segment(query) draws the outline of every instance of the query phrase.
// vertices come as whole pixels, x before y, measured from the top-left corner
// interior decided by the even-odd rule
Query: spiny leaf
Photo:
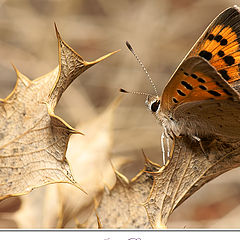
[[[223,173],[232,169],[240,166],[240,144],[239,139],[216,139],[210,138],[202,141],[205,150],[208,155],[207,159],[198,142],[195,142],[186,137],[176,138],[176,140],[173,155],[169,163],[158,171],[159,172],[152,173],[154,178],[154,183],[148,199],[144,205],[148,213],[149,220],[153,228],[159,228],[166,224],[169,217],[173,210],[182,203],[195,192],[208,182]]]
[[[146,200],[151,188],[153,183],[153,179],[151,175],[148,171],[155,171],[160,168],[146,159],[145,167],[139,174],[130,181],[126,177],[120,173],[116,171],[117,180],[115,185],[112,190],[105,191],[99,205],[96,210],[97,219],[95,215],[88,219],[87,228],[97,228],[99,225],[102,228],[152,228],[148,220],[147,212],[145,210],[143,204]]]
[[[12,196],[24,194],[37,187],[51,183],[61,182],[73,184],[80,188],[74,179],[71,172],[69,164],[65,156],[70,135],[74,133],[79,133],[59,117],[54,114],[54,109],[62,94],[75,78],[90,67],[114,53],[109,54],[92,62],[87,62],[64,42],[56,28],[59,52],[59,66],[49,73],[32,81],[22,74],[14,66],[17,76],[17,81],[14,89],[7,98],[0,100],[0,123],[1,127],[0,132],[0,199]]]
[[[62,40],[55,23],[55,28],[58,41],[59,55],[59,69],[58,79],[54,84],[49,94],[49,98],[47,102],[49,103],[52,108],[54,108],[59,100],[62,94],[71,83],[76,78],[82,73],[92,66],[96,64],[110,56],[115,53],[119,51],[119,50],[115,51],[97,59],[97,60],[89,62],[84,60],[81,56],[77,53],[68,45]]]

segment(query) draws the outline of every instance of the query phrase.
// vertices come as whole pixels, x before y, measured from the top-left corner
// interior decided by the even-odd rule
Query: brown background
[[[125,46],[126,39],[130,42],[144,63],[155,83],[160,94],[167,81],[177,66],[210,22],[224,9],[238,3],[238,1],[216,0],[153,0],[149,1],[137,0],[123,0],[119,1],[103,0],[1,0],[0,5],[0,98],[6,97],[14,87],[16,77],[11,65],[11,62],[24,74],[33,79],[52,70],[57,64],[57,44],[53,25],[55,21],[64,40],[88,61],[93,60],[113,50],[122,49],[119,53],[96,66],[79,77],[64,94],[57,107],[57,113],[64,119],[73,126],[80,122],[85,122],[95,117],[105,109],[119,93],[119,88],[150,93],[154,93],[152,88],[140,66]],[[240,187],[239,170],[236,169],[219,177],[205,186],[178,208],[171,217],[169,223],[169,228],[240,228]],[[152,161],[161,162],[160,139],[161,128],[145,107],[143,96],[125,95],[117,111],[114,123],[114,143],[112,151],[112,156],[125,156],[133,161],[121,169],[128,177],[132,177],[143,167],[143,159],[141,151],[142,148]]]

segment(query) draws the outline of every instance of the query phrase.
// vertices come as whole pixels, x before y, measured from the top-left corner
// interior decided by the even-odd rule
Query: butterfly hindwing
[[[186,103],[181,105],[175,109],[173,116],[179,123],[184,123],[185,135],[189,130],[191,135],[199,136],[199,137],[213,134],[214,135],[223,136],[233,138],[240,138],[240,129],[239,125],[240,121],[240,102],[238,101],[224,100],[226,101],[216,100],[202,100],[204,101]]]

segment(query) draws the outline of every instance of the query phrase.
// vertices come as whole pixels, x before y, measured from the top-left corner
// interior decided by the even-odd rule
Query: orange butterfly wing
[[[227,9],[215,18],[196,43],[176,71],[165,88],[162,96],[161,107],[162,111],[172,111],[173,109],[181,104],[188,102],[201,101],[210,99],[221,100],[231,99],[234,100],[239,100],[239,95],[232,87],[237,87],[239,79],[240,53],[239,49],[240,35],[240,15],[239,8],[234,6],[234,7]]]
[[[210,65],[206,60],[201,57],[192,57],[185,60],[180,66],[174,75],[165,88],[162,96],[161,103],[161,110],[164,112],[171,112],[177,107],[182,104],[187,103],[196,102],[200,102],[204,100],[222,100],[239,101],[239,96],[238,92],[231,87],[226,81],[222,79],[221,75],[217,72],[215,68]]]
[[[207,60],[221,75],[224,79],[234,86],[234,81],[239,81],[240,47],[239,48],[240,40],[240,9],[236,6],[227,9],[217,16],[209,26],[197,42],[193,47],[187,57],[188,58],[194,56],[200,56]]]

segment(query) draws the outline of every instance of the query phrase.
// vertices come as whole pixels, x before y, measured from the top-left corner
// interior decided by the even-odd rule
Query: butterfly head
[[[154,114],[158,114],[158,113],[160,109],[160,97],[158,96],[154,96],[148,95],[146,99],[145,103],[148,109]]]

